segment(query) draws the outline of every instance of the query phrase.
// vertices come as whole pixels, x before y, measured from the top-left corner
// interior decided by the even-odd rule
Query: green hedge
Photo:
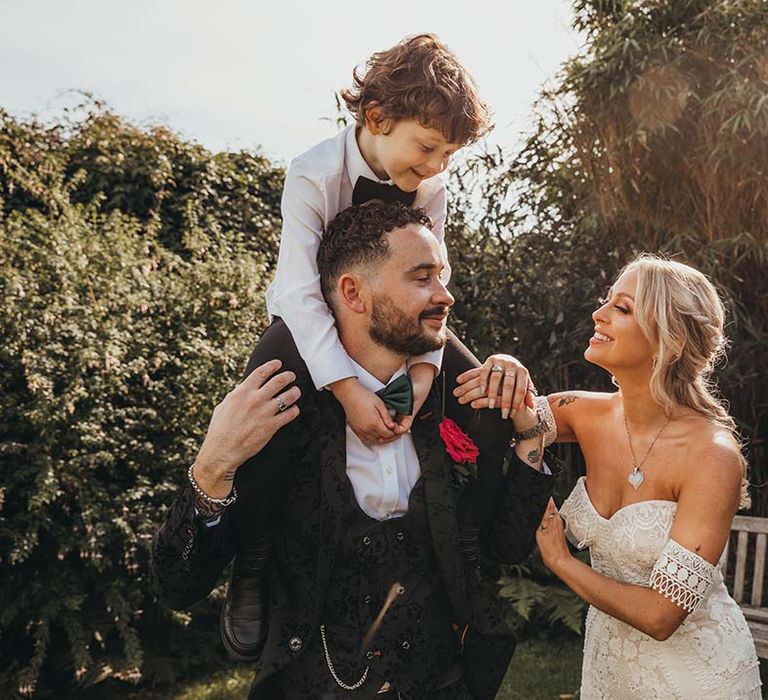
[[[212,155],[165,132],[143,132],[108,113],[91,111],[70,133],[2,117],[0,149],[2,205],[0,219],[0,384],[4,389],[0,408],[0,579],[0,652],[4,661],[0,677],[0,695],[8,697],[19,689],[55,689],[58,698],[75,685],[85,686],[107,675],[169,679],[199,659],[199,652],[178,637],[190,619],[158,609],[148,585],[149,540],[201,439],[214,405],[237,379],[265,321],[263,295],[275,257],[275,207],[279,198],[280,172],[250,154]],[[81,143],[93,141],[93,131],[111,150],[108,158],[84,159]],[[167,169],[176,175],[161,182],[137,173],[155,173],[163,150],[175,154]],[[228,232],[250,210],[249,237],[242,228]],[[208,654],[217,650],[214,623],[208,629]],[[255,174],[269,181],[262,201]],[[193,154],[199,171],[194,177],[186,169]],[[133,163],[119,174],[111,165]],[[173,190],[174,203],[157,195]],[[162,199],[165,209],[152,208]]]

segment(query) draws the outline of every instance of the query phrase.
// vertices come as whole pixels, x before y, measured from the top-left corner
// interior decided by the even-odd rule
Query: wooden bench
[[[741,607],[753,636],[758,656],[762,658],[768,658],[768,607],[763,606],[765,573],[766,547],[768,541],[768,518],[745,516],[734,516],[731,540],[736,540],[732,593],[733,597]],[[720,567],[724,580],[728,569],[730,541],[721,559]],[[748,556],[752,540],[754,543],[753,556]],[[751,577],[747,576],[748,562],[750,563]],[[752,532],[755,536],[749,537]]]

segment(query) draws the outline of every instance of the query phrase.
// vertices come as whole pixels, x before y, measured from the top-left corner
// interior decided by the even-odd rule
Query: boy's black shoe
[[[223,644],[229,657],[233,660],[243,662],[253,661],[258,658],[265,642],[267,629],[267,598],[264,587],[265,565],[269,552],[268,544],[260,542],[257,546],[239,553],[234,562],[227,593],[220,617],[220,631]]]

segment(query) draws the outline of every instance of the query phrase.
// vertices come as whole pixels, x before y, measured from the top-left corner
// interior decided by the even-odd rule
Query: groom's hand
[[[193,472],[195,479],[206,494],[214,498],[223,498],[231,491],[234,475],[239,466],[262,449],[278,430],[298,416],[299,410],[295,403],[301,394],[297,386],[287,388],[295,379],[294,373],[288,371],[275,374],[282,364],[279,360],[272,360],[258,367],[239,384],[215,407],[205,439],[196,459]]]
[[[459,386],[453,391],[460,404],[471,403],[473,408],[494,408],[499,404],[504,420],[525,405],[533,409],[535,390],[527,369],[520,361],[510,355],[496,354],[490,356],[482,366],[463,372],[456,380]]]

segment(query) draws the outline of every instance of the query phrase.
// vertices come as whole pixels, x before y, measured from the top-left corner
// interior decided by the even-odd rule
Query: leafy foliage
[[[511,629],[522,635],[532,630],[555,626],[562,626],[577,634],[581,634],[587,604],[562,585],[560,581],[546,569],[536,552],[525,564],[510,567],[507,573],[501,577],[499,595],[510,602],[505,618]]]
[[[184,144],[165,132],[146,134],[107,113],[91,112],[72,134],[2,117],[3,212],[0,222],[0,337],[0,381],[4,389],[0,412],[0,468],[2,472],[0,523],[0,620],[2,656],[13,660],[1,679],[4,697],[17,689],[32,691],[42,670],[49,684],[62,688],[74,676],[82,686],[111,674],[126,678],[169,676],[174,668],[142,653],[155,640],[173,638],[173,615],[157,609],[148,584],[148,542],[200,441],[214,404],[235,382],[265,320],[262,299],[274,259],[273,228],[255,229],[261,237],[230,230],[247,203],[274,218],[273,203],[279,195],[279,171],[262,167],[265,180],[274,190],[261,202],[245,176],[260,159],[242,154],[211,156],[198,146]],[[92,165],[82,153],[82,143],[97,137],[115,162],[134,163],[119,173],[97,157]],[[179,176],[192,157],[206,165],[195,175]],[[170,187],[175,201],[152,209]],[[164,167],[171,173],[161,182],[152,179]],[[229,196],[238,197],[238,208],[224,204]],[[209,638],[215,637],[216,623],[207,628]],[[258,227],[263,219],[251,218],[249,226]],[[207,191],[200,197],[191,181]],[[122,162],[116,143],[128,154]]]
[[[541,391],[574,388],[610,389],[607,375],[581,359],[592,329],[591,311],[620,268],[640,251],[662,252],[698,267],[716,283],[729,309],[730,360],[718,373],[720,385],[746,440],[752,483],[758,486],[768,481],[768,393],[766,389],[768,326],[768,209],[766,170],[768,166],[768,4],[757,0],[682,0],[672,3],[655,0],[575,0],[575,22],[586,38],[585,49],[565,65],[557,85],[543,92],[536,106],[534,129],[514,156],[488,149],[465,164],[455,178],[448,239],[458,299],[456,314],[462,333],[483,357],[491,351],[510,351],[528,362]],[[577,451],[562,448],[567,464],[564,493],[583,469]],[[763,491],[753,491],[754,514],[768,515],[768,499]]]

